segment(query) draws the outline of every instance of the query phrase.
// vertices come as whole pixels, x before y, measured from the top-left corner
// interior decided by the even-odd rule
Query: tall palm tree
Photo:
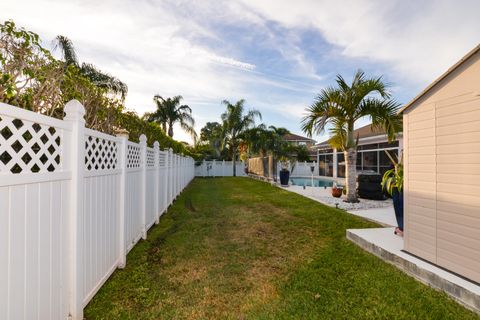
[[[78,68],[82,74],[92,82],[96,86],[104,89],[115,94],[120,94],[122,99],[125,99],[128,89],[127,85],[117,78],[99,70],[94,65],[87,63],[80,64],[72,41],[68,38],[59,34],[55,40],[55,45],[54,49],[60,48],[66,66],[72,65]]]
[[[248,129],[252,127],[255,123],[255,118],[257,117],[261,119],[261,113],[255,109],[250,110],[245,113],[245,100],[242,99],[233,104],[226,100],[221,102],[226,106],[227,110],[221,115],[224,139],[222,144],[224,148],[228,146],[232,153],[233,171],[233,176],[236,176],[236,165],[237,149],[238,149],[242,134]]]
[[[374,128],[384,129],[388,136],[389,141],[394,140],[395,134],[401,130],[401,118],[396,114],[400,105],[392,99],[388,87],[381,77],[373,78],[367,78],[362,70],[358,70],[354,76],[352,81],[349,85],[341,75],[337,75],[336,81],[337,85],[323,89],[311,106],[307,108],[307,114],[302,120],[302,130],[309,135],[322,133],[327,125],[331,125],[331,132],[333,136],[329,142],[344,152],[346,162],[347,202],[357,202],[356,189],[356,165],[358,137],[354,137],[354,125],[360,118],[370,117]]]
[[[174,133],[173,128],[174,124],[178,122],[183,130],[192,135],[193,138],[196,139],[196,133],[194,129],[195,121],[191,114],[192,112],[191,108],[187,105],[180,105],[181,100],[184,98],[180,95],[165,99],[158,94],[153,97],[157,107],[156,111],[148,115],[148,121],[154,121],[160,124],[165,132],[168,132],[169,137],[173,137]]]

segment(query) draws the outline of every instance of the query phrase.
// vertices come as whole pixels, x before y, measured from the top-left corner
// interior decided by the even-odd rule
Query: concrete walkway
[[[393,205],[388,207],[380,208],[375,208],[356,210],[351,210],[347,211],[347,212],[378,223],[383,226],[388,227],[396,227],[397,225]]]

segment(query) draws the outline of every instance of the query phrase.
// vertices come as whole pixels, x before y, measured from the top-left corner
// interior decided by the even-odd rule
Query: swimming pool
[[[312,184],[312,180],[311,178],[301,177],[292,177],[291,176],[290,181],[292,185],[303,186],[311,186]],[[328,179],[317,178],[313,178],[313,181],[314,187],[332,187],[333,183],[333,181]]]

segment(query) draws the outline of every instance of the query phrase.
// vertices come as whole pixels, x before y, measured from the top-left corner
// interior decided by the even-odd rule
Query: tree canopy
[[[73,99],[79,100],[85,108],[86,127],[109,134],[114,134],[117,129],[124,129],[129,132],[131,140],[137,141],[140,134],[145,133],[150,145],[156,140],[160,142],[161,148],[171,148],[178,153],[190,154],[186,147],[181,143],[175,141],[166,134],[158,124],[146,121],[133,111],[126,109],[123,98],[127,93],[126,85],[118,79],[101,72],[93,66],[85,63],[79,66],[77,55],[70,40],[65,37],[57,37],[57,45],[62,48],[64,61],[55,59],[49,50],[42,46],[39,36],[33,32],[17,27],[13,21],[6,21],[0,25],[0,101],[12,105],[57,118],[62,119],[64,114],[63,108],[66,103]]]

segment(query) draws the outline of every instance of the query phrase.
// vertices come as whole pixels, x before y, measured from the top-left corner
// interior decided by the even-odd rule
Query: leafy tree
[[[401,118],[396,114],[400,104],[390,98],[391,96],[388,90],[388,86],[381,77],[373,78],[367,78],[362,70],[358,70],[354,76],[352,81],[349,85],[341,75],[337,75],[336,85],[323,89],[312,104],[307,110],[308,114],[302,119],[302,128],[310,137],[314,133],[321,134],[327,125],[331,125],[332,140],[330,140],[331,144],[343,151],[345,155],[346,165],[347,197],[346,202],[357,202],[356,189],[356,176],[357,140],[354,136],[354,124],[363,117],[370,117],[372,121],[372,127],[385,129],[390,141],[394,140],[396,134],[401,128]]]
[[[255,118],[261,118],[261,113],[255,109],[250,110],[245,113],[245,100],[242,99],[233,104],[226,100],[221,102],[227,107],[226,111],[221,115],[223,132],[222,131],[223,140],[222,147],[229,149],[232,155],[233,169],[233,176],[236,176],[236,161],[238,148],[240,144],[242,134],[255,124]]]
[[[112,97],[110,89],[96,83],[79,68],[77,63],[68,63],[55,59],[48,50],[42,47],[39,36],[33,32],[17,27],[13,21],[7,21],[0,25],[0,101],[39,113],[61,119],[64,117],[63,106],[72,99],[80,100],[85,109],[86,127],[110,134],[114,134],[116,129],[126,129],[129,133],[131,141],[138,141],[140,134],[144,133],[147,137],[148,142],[151,146],[155,140],[159,142],[162,148],[171,148],[178,153],[190,154],[187,148],[182,144],[167,136],[158,124],[142,120],[135,112],[126,110],[122,100]],[[73,50],[64,60],[71,61],[76,61],[76,55],[72,55]]]
[[[221,154],[222,134],[222,125],[217,122],[207,122],[205,126],[201,129],[200,134],[200,144],[208,144],[210,152],[210,156],[214,158],[219,158]]]
[[[213,140],[215,140],[221,137],[222,129],[222,127],[220,123],[216,122],[207,122],[205,126],[201,129],[200,134],[200,141],[205,141],[209,142]]]
[[[173,151],[177,153],[182,153],[186,155],[192,155],[189,149],[182,143],[174,140],[166,134],[158,124],[154,122],[148,122],[143,119],[134,111],[123,111],[119,116],[117,120],[117,127],[125,129],[129,132],[129,140],[134,141],[139,141],[140,134],[145,134],[147,137],[147,145],[153,145],[154,141],[158,141],[160,145],[160,148],[165,149],[172,148]]]
[[[192,112],[191,108],[187,105],[180,105],[181,100],[184,99],[180,95],[170,98],[165,99],[158,94],[153,97],[157,108],[154,112],[147,115],[147,120],[156,122],[161,125],[166,133],[168,125],[168,135],[172,138],[174,134],[173,129],[174,123],[179,123],[182,129],[191,134],[194,139],[196,139],[196,133],[194,129],[195,121],[191,114]]]
[[[17,28],[13,21],[7,21],[0,25],[0,101],[21,107],[35,112],[39,112],[49,115],[53,115],[57,106],[62,103],[59,89],[63,74],[61,66],[52,56],[49,51],[42,47],[40,39],[38,35],[22,28]]]

